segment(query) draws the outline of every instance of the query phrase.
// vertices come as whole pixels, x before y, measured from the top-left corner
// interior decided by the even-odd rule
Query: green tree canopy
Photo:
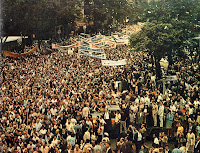
[[[159,71],[159,62],[162,57],[167,56],[168,56],[169,61],[171,64],[172,60],[172,54],[177,54],[176,50],[177,51],[178,51],[185,46],[185,43],[187,43],[188,38],[192,37],[192,35],[191,31],[187,29],[188,23],[183,21],[178,20],[180,21],[173,21],[170,23],[159,23],[156,21],[147,23],[142,29],[141,31],[135,34],[130,37],[130,44],[134,51],[141,51],[148,50],[153,57],[154,57],[156,66],[157,68],[157,75],[160,76]]]

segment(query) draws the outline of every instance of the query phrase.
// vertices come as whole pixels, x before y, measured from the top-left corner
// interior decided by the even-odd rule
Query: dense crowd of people
[[[0,104],[0,152],[15,153],[67,153],[71,152],[78,153],[110,153],[114,152],[125,153],[146,153],[144,152],[156,153],[160,152],[167,153],[175,153],[198,152],[200,148],[200,128],[199,73],[199,53],[194,57],[175,61],[168,69],[168,75],[176,75],[178,79],[175,81],[167,82],[165,93],[163,94],[155,78],[154,66],[148,52],[132,52],[128,46],[117,46],[117,48],[105,50],[108,59],[112,60],[127,59],[127,65],[115,67],[102,66],[101,60],[92,58],[85,56],[79,56],[76,49],[72,56],[64,52],[56,51],[48,55],[43,55],[36,53],[24,58],[14,59],[8,57],[4,57],[2,63],[1,103]],[[152,148],[145,145],[147,133],[150,128],[159,128],[153,135]],[[110,108],[114,105],[119,106],[120,110],[110,112]],[[174,142],[175,146],[173,150],[169,149],[170,141]],[[116,138],[116,146],[111,148],[113,138]],[[96,112],[102,114],[94,118],[92,114]]]

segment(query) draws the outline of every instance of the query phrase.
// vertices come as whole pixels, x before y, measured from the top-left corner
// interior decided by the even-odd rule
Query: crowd
[[[64,52],[56,51],[48,55],[43,55],[36,53],[24,58],[14,59],[8,57],[4,57],[1,65],[2,67],[1,99],[0,108],[0,152],[15,153],[68,153],[72,152],[77,153],[110,153],[114,152],[125,153],[146,153],[144,152],[156,153],[160,152],[167,153],[175,153],[198,152],[200,148],[200,133],[199,68],[199,54],[194,57],[177,61],[168,68],[168,75],[176,75],[178,80],[166,84],[166,92],[163,94],[156,83],[153,70],[152,59],[147,52],[131,52],[128,46],[117,46],[117,49],[109,49],[105,51],[108,59],[112,60],[127,59],[127,65],[116,67],[101,66],[101,60],[78,55],[75,50],[73,55],[69,55]],[[159,131],[153,134],[152,148],[145,145],[147,132],[150,128],[158,127]],[[110,112],[109,109],[112,105],[116,105],[121,108],[115,112]],[[111,138],[117,138],[116,146],[111,148]],[[169,141],[173,141],[175,145],[173,150],[169,149]],[[96,112],[102,113],[101,115],[93,118],[92,114]],[[117,84],[116,81],[122,81],[121,85]]]

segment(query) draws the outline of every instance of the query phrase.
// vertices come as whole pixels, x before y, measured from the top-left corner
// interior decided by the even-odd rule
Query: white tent
[[[23,38],[20,36],[8,36],[7,40],[6,37],[3,38],[2,42],[4,42],[5,40],[6,38],[6,43],[7,42],[16,41],[20,39],[21,39]],[[25,38],[28,38],[28,36],[24,36],[26,37],[22,37]]]

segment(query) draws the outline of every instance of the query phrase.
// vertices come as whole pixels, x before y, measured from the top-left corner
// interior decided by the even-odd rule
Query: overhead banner
[[[79,42],[77,42],[71,45],[65,46],[60,46],[56,44],[52,44],[52,49],[64,49],[78,47],[79,46]]]
[[[4,55],[7,56],[14,57],[12,58],[23,57],[29,55],[37,50],[37,46],[36,46],[27,52],[19,54],[20,53],[15,53],[7,51],[4,51]]]
[[[94,55],[96,54],[89,53],[82,50],[80,50],[79,53],[79,55],[83,55],[88,56],[95,58],[102,59],[106,59],[106,54]]]
[[[103,47],[97,46],[91,43],[90,46],[90,48],[94,48],[92,49],[96,48],[94,49],[99,49]]]
[[[127,64],[126,59],[124,59],[122,60],[115,61],[109,60],[102,60],[102,66],[119,66],[126,65]]]
[[[105,43],[103,42],[99,42],[101,43],[94,43],[94,45],[102,47],[101,46],[103,47]]]
[[[108,46],[105,46],[104,49],[115,48],[116,48],[116,43],[113,43],[111,42],[106,44],[108,44]]]
[[[102,42],[103,38],[104,37],[99,37],[101,38],[92,39],[90,40],[94,43],[98,43]]]
[[[92,48],[85,46],[81,46],[80,45],[79,50],[83,50],[93,52],[104,53],[104,50],[101,48]]]

